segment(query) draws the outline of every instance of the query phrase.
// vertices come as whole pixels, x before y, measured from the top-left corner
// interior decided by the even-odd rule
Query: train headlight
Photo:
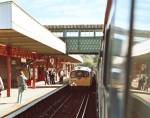
[[[71,86],[77,86],[77,85],[74,81],[73,83],[72,81]]]

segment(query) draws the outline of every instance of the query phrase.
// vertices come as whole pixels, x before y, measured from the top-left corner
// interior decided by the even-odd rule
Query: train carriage
[[[69,85],[72,87],[87,87],[91,86],[92,82],[92,76],[91,69],[87,67],[76,67],[70,74],[69,81]]]
[[[104,34],[103,39],[101,42],[101,48],[99,54],[98,70],[97,85],[98,97],[99,103],[98,101],[99,118],[149,118],[150,114],[150,109],[149,105],[150,103],[147,98],[149,98],[150,88],[150,46],[150,29],[149,31],[150,23],[148,22],[150,19],[150,14],[147,12],[149,8],[148,3],[149,5],[150,1],[144,0],[128,0],[123,1],[119,0],[108,0],[107,5],[105,17],[104,30]]]

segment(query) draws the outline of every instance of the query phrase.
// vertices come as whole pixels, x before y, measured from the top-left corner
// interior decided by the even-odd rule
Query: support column
[[[66,64],[67,68],[66,67],[67,73],[67,75],[65,76],[69,77],[69,64]]]
[[[47,57],[46,60],[46,68],[48,71],[49,65],[49,57]]]
[[[32,88],[35,88],[35,81],[36,83],[35,76],[35,61],[33,61],[33,83]]]
[[[58,81],[58,76],[57,76],[59,72],[58,67],[58,58],[54,58],[54,66],[56,70],[56,81]]]
[[[10,97],[11,81],[11,55],[10,57],[11,53],[11,47],[8,47],[7,50],[8,57],[7,55],[6,60],[6,79],[7,93],[7,97]]]
[[[72,64],[71,67],[71,72],[74,68],[74,64]]]

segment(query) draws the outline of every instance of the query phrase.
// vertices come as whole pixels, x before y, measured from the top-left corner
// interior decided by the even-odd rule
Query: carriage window
[[[147,106],[150,105],[149,97],[150,99],[150,21],[150,13],[149,15],[150,7],[149,8],[150,1],[148,0],[136,0],[135,5],[134,16],[135,18],[134,19],[133,30],[134,28],[132,51],[132,55],[131,57],[132,61],[130,78],[130,82],[129,87],[130,87],[129,94],[129,101],[128,99],[130,105],[130,109],[128,109],[127,113],[129,113],[128,116],[128,118],[135,118],[133,117],[140,118],[149,118],[150,115],[149,110],[150,112],[150,107]]]
[[[107,63],[109,67],[108,66],[107,74],[107,78],[103,78],[108,80],[107,81],[106,85],[108,86],[109,97],[108,99],[110,98],[109,104],[106,105],[109,107],[106,112],[108,112],[107,116],[110,118],[123,118],[124,116],[124,110],[125,106],[124,102],[125,98],[125,94],[126,80],[127,80],[126,75],[126,66],[128,49],[129,35],[130,18],[130,14],[131,0],[117,0],[116,4],[116,8],[114,17],[113,21],[111,25],[109,43],[110,44],[109,51],[108,61]]]

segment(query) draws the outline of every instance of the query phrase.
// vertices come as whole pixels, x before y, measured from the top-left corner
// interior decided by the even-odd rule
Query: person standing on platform
[[[148,74],[147,69],[147,65],[146,64],[142,64],[141,67],[140,73],[139,86],[138,88],[141,90],[144,90],[144,84],[147,77],[147,72]]]
[[[18,86],[18,92],[17,103],[21,103],[22,101],[22,93],[23,93],[26,88],[27,90],[27,86],[26,81],[27,79],[25,75],[24,74],[23,70],[21,68],[19,71],[19,74],[17,78]]]
[[[50,79],[48,70],[45,69],[44,72],[45,86],[46,84],[49,85],[50,83]]]
[[[64,71],[62,69],[60,72],[60,79],[59,83],[62,84],[63,84]]]
[[[51,76],[52,70],[50,70],[49,73],[50,84],[52,84],[52,80]]]
[[[1,91],[4,90],[4,86],[1,76],[0,77],[0,98],[1,96]]]
[[[52,84],[55,84],[55,71],[53,69],[51,72],[51,76]]]

